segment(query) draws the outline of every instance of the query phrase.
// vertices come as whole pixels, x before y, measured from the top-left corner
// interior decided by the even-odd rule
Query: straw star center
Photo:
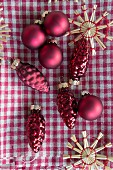
[[[88,147],[89,148],[86,148],[83,150],[81,155],[83,163],[86,164],[90,165],[94,163],[96,159],[96,155],[94,149],[92,149]]]
[[[90,38],[94,38],[96,35],[96,31],[97,29],[96,24],[90,21],[86,21],[82,23],[80,28],[80,32],[84,34],[83,37],[84,35],[84,37],[89,39]]]

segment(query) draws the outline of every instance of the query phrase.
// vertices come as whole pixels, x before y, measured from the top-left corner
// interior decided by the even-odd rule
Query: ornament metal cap
[[[20,63],[20,59],[15,59],[12,64],[11,67],[12,69],[16,69],[16,68],[19,64]]]
[[[49,42],[47,43],[57,44],[57,40],[53,39],[51,39],[47,41]]]
[[[35,19],[34,24],[38,24],[40,25],[44,22],[40,20],[36,20]]]
[[[37,105],[31,105],[30,110],[41,110],[41,106]]]
[[[58,84],[58,89],[69,87],[69,86],[67,82],[62,83]]]
[[[74,85],[80,85],[80,81],[70,79],[69,82],[69,84]]]
[[[81,92],[81,95],[84,96],[90,94],[87,90],[85,90]]]
[[[51,12],[49,11],[44,11],[42,14],[42,18],[44,18]]]

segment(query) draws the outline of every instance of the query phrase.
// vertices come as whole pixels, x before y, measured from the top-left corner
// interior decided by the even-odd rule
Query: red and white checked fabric
[[[3,0],[3,4],[4,10],[3,15],[5,19],[5,23],[8,23],[11,30],[12,30],[11,37],[4,48],[4,57],[8,60],[0,68],[0,168],[3,170],[19,170],[29,170],[56,170],[63,169],[69,163],[62,160],[63,153],[69,152],[66,146],[72,134],[75,134],[82,144],[81,130],[85,130],[94,138],[89,139],[91,143],[100,131],[105,134],[104,138],[100,141],[99,146],[109,141],[113,142],[113,103],[113,43],[108,41],[106,42],[107,48],[103,52],[97,44],[96,47],[97,55],[90,58],[89,66],[85,77],[81,81],[81,85],[72,90],[76,97],[79,100],[81,90],[86,89],[91,93],[100,97],[102,100],[104,108],[101,118],[92,122],[86,121],[79,117],[76,122],[76,126],[73,130],[69,130],[64,124],[57,110],[56,100],[57,94],[57,86],[60,76],[64,76],[67,81],[68,77],[68,62],[74,47],[67,47],[67,42],[74,38],[72,36],[57,38],[58,44],[63,50],[64,59],[62,65],[57,69],[51,70],[43,68],[38,61],[38,51],[31,51],[24,47],[21,41],[21,35],[23,28],[28,24],[33,23],[35,19],[40,18],[40,14],[45,10],[53,11],[56,10],[60,10],[67,14],[69,17],[74,18],[74,10],[79,9],[80,11],[81,0],[78,4],[72,0],[68,1],[60,1],[56,3],[48,3],[47,0],[43,1],[44,0]],[[11,57],[19,57],[24,62],[28,62],[33,64],[39,68],[47,78],[50,84],[50,93],[48,94],[39,93],[26,86],[19,80],[15,71],[11,70],[9,61]],[[30,105],[38,102],[42,107],[42,114],[44,115],[46,122],[46,136],[39,154],[34,154],[29,147],[26,135],[25,123],[30,112],[29,109]],[[98,5],[96,16],[99,17],[106,9],[110,14],[107,18],[113,20],[113,0],[92,0],[88,1],[86,0],[86,3],[90,9],[95,3]],[[113,148],[106,150],[107,154],[113,155]],[[110,28],[109,32],[113,37],[113,28]],[[111,168],[113,168],[113,163],[111,163]],[[73,24],[69,27],[74,28]]]

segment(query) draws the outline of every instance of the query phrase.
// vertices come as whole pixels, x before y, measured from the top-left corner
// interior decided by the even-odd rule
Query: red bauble
[[[61,49],[56,45],[58,44],[52,43],[48,43],[46,44],[40,49],[39,54],[39,61],[42,66],[49,69],[57,68],[61,63],[63,59],[63,55]]]
[[[30,49],[36,49],[43,45],[46,40],[46,35],[44,31],[43,30],[40,25],[32,24],[34,25],[29,25],[26,27],[24,29],[22,33],[22,41],[24,45]]]
[[[77,116],[77,103],[75,98],[73,94],[70,90],[67,83],[63,83],[59,84],[59,92],[57,98],[57,102],[58,110],[63,120],[67,127],[71,129],[74,128]]]
[[[64,35],[68,30],[69,28],[69,23],[68,18],[65,14],[60,11],[52,11],[54,12],[50,12],[45,18],[44,23],[44,27],[48,35],[54,36],[57,37]]]
[[[41,116],[41,110],[40,110],[41,108],[39,106],[35,105],[31,105],[31,113],[28,118],[26,128],[28,140],[30,146],[35,153],[37,153],[39,151],[43,141],[45,137],[45,120],[43,116],[42,114]]]
[[[32,87],[32,88],[42,92],[48,92],[49,90],[48,82],[47,81],[43,74],[34,66],[29,64],[30,63],[22,63],[19,59],[15,59],[14,62],[13,62],[11,67],[14,69],[16,69],[17,74],[21,81],[24,82],[25,85]]]
[[[70,84],[77,85],[79,84],[80,78],[84,76],[86,72],[88,64],[89,58],[89,51],[88,42],[87,40],[83,38],[83,39],[80,40],[75,43],[74,53],[73,54],[70,60],[69,68],[70,74]]]
[[[91,121],[97,119],[101,115],[103,110],[103,106],[101,101],[100,98],[97,97],[93,95],[87,94],[86,93],[80,101],[79,100],[78,107],[78,114],[83,118],[86,120],[90,120]]]

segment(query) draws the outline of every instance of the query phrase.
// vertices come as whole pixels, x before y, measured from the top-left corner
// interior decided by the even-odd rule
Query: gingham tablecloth
[[[4,47],[4,56],[7,60],[0,68],[0,162],[0,168],[3,170],[7,169],[16,170],[20,169],[41,170],[52,170],[63,169],[68,163],[62,159],[63,152],[68,153],[69,150],[66,147],[68,141],[72,134],[75,134],[79,139],[80,143],[82,143],[81,131],[86,129],[90,137],[90,142],[92,142],[100,131],[104,134],[104,138],[98,143],[101,145],[109,141],[113,142],[113,70],[113,42],[105,41],[107,48],[103,52],[97,44],[96,47],[97,55],[93,57],[91,55],[88,69],[85,77],[81,79],[81,85],[72,89],[78,101],[81,90],[86,89],[91,93],[101,98],[104,106],[103,114],[100,118],[92,122],[86,121],[79,117],[76,122],[76,126],[73,130],[69,130],[64,124],[57,110],[56,100],[57,94],[57,86],[60,76],[64,76],[66,81],[68,78],[68,62],[74,47],[68,47],[66,42],[74,38],[72,36],[57,38],[58,44],[63,50],[63,61],[61,65],[58,69],[51,70],[43,68],[38,61],[38,51],[31,51],[23,46],[21,39],[21,33],[24,27],[28,24],[33,23],[35,19],[40,18],[40,14],[46,10],[52,11],[56,10],[60,10],[67,14],[69,17],[74,18],[74,10],[78,9],[81,13],[81,0],[78,4],[73,2],[75,0],[70,0],[70,2],[62,1],[55,3],[48,4],[47,0],[3,0],[3,4],[4,10],[3,14],[6,23],[8,23],[11,30],[12,30],[11,37],[8,42]],[[21,61],[33,64],[39,68],[47,78],[50,84],[50,93],[46,94],[40,93],[35,91],[29,87],[25,86],[18,78],[16,72],[10,68],[10,57],[19,57]],[[46,122],[46,135],[43,144],[39,153],[35,154],[32,152],[28,144],[25,126],[27,118],[30,112],[29,109],[30,105],[38,102],[42,107],[42,114],[44,115]],[[96,3],[98,6],[96,16],[99,17],[106,9],[110,14],[107,18],[113,20],[113,0],[91,0],[86,2],[90,10],[89,14],[91,14],[91,7]],[[108,154],[113,155],[113,148],[104,151]],[[109,32],[113,37],[113,28],[110,28]],[[102,22],[105,24],[106,19]],[[70,28],[74,28],[72,24]],[[111,164],[111,168],[113,168],[113,164]]]

